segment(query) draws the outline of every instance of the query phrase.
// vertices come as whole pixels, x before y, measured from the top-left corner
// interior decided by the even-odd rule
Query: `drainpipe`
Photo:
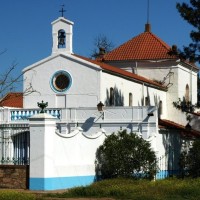
[[[138,68],[137,62],[136,60],[135,64],[136,70],[136,74],[138,74],[138,69],[137,66]]]
[[[144,105],[145,103],[144,90],[144,82],[142,85],[142,89],[143,101],[143,106],[146,106]]]
[[[191,103],[193,103],[192,100],[192,75],[193,67],[192,65],[190,72],[190,99]]]

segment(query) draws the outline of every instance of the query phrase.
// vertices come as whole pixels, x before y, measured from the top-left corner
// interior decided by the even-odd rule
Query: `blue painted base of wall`
[[[75,177],[64,177],[46,178],[31,178],[30,176],[29,183],[29,189],[32,190],[44,190],[42,191],[49,190],[54,190],[65,189],[79,186],[83,186],[88,185],[92,183],[96,180],[95,177],[96,176],[79,176]]]
[[[158,180],[159,179],[169,178],[167,177],[175,176],[179,175],[181,171],[179,170],[163,170],[159,171],[156,175],[156,179]]]

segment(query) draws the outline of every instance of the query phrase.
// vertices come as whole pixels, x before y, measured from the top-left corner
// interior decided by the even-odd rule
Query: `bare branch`
[[[14,91],[15,89],[15,85],[22,82],[24,80],[22,79],[23,73],[18,74],[20,75],[14,76],[13,77],[13,73],[16,68],[16,66],[19,64],[15,61],[14,61],[9,68],[5,72],[0,75],[0,96],[3,97],[7,92]],[[33,89],[33,88],[30,82],[30,84],[29,87],[25,89],[23,95],[27,95],[37,91]],[[7,51],[5,50],[1,52],[0,51],[0,55],[1,55]],[[21,92],[20,94],[22,94]]]
[[[30,93],[35,93],[36,92],[40,94],[41,96],[41,93],[34,89],[31,83],[29,83],[29,87],[24,90],[23,95],[26,96],[32,94]]]
[[[99,55],[99,49],[104,49],[105,53],[107,53],[111,51],[114,47],[115,46],[112,42],[112,41],[109,40],[108,37],[107,37],[104,35],[100,35],[96,37],[94,41],[94,46],[95,46],[91,54],[91,58],[95,58],[96,59]]]
[[[19,81],[23,74],[21,74],[18,76],[14,78],[12,78],[11,74],[16,67],[17,65],[17,63],[13,62],[13,63],[9,69],[2,75],[1,74],[0,83],[0,94],[3,95],[7,92],[6,91],[10,90],[12,88],[13,90],[14,86],[13,85],[19,82],[21,81]]]
[[[0,51],[0,55],[4,54],[7,50],[7,49],[2,50],[4,51]]]

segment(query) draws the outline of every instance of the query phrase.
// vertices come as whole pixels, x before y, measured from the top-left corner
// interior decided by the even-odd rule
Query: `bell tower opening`
[[[73,53],[73,47],[72,43],[73,43],[72,39],[73,33],[73,25],[74,23],[68,20],[63,17],[59,17],[58,19],[52,22],[52,33],[53,43],[52,50],[52,54],[57,53],[69,53],[69,54]]]
[[[64,30],[62,29],[58,31],[58,48],[65,48],[66,46],[66,34]]]

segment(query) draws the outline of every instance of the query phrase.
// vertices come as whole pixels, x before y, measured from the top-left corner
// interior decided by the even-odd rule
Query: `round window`
[[[54,91],[59,92],[63,92],[67,90],[71,85],[71,78],[70,74],[65,71],[60,71],[56,73],[55,73],[52,78],[51,81],[51,85]]]

